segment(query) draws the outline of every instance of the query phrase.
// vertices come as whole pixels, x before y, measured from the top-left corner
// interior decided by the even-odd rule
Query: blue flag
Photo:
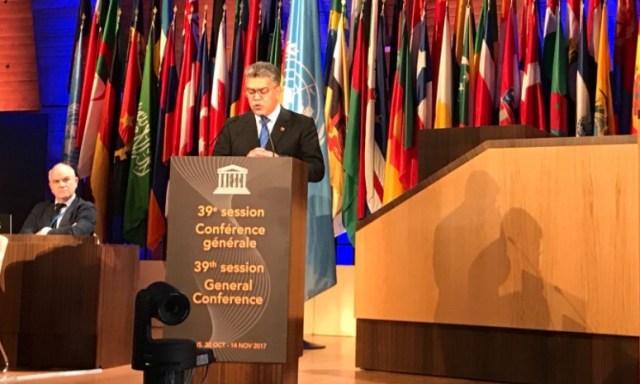
[[[166,42],[168,38],[168,34],[170,33],[170,26],[172,23],[174,17],[173,10],[173,0],[163,0],[162,3],[160,13],[161,26],[160,43],[160,63],[164,59],[165,49]]]
[[[83,84],[85,53],[85,46],[90,32],[91,12],[91,5],[89,0],[80,1],[75,38],[75,43],[69,87],[69,98],[62,154],[62,160],[74,167],[77,167],[80,149],[75,145],[76,141],[76,134],[78,129],[80,110],[80,102]]]
[[[309,184],[308,191],[305,299],[311,298],[336,284],[335,245],[333,229],[331,191],[328,172],[328,159],[325,124],[323,115],[324,107],[324,95],[323,74],[320,62],[320,54],[317,1],[292,0],[289,19],[285,52],[283,87],[283,98],[282,103],[285,108],[308,115],[315,120],[326,171],[323,179],[319,182]]]

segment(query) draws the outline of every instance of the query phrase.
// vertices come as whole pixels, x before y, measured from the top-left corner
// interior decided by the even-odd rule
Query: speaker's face
[[[279,102],[281,90],[280,85],[274,81],[269,77],[247,77],[245,80],[245,92],[250,108],[255,115],[262,116],[267,116],[275,110]]]

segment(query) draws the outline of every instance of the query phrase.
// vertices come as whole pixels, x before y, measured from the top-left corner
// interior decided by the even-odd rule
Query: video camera
[[[176,325],[181,323],[188,317],[190,310],[190,303],[187,297],[170,284],[163,282],[156,282],[138,292],[136,296],[132,358],[132,369],[144,371],[144,384],[184,384],[184,372],[193,368],[210,364],[215,361],[212,349],[196,348],[195,342],[187,339],[153,339],[151,332],[151,319],[155,318],[167,325]]]

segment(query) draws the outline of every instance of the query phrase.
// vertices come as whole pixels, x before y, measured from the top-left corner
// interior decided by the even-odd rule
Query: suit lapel
[[[42,222],[42,226],[46,226],[50,224],[53,219],[54,215],[55,205],[55,201],[50,201],[50,204],[48,204],[43,213]]]
[[[275,152],[277,153],[278,144],[285,133],[287,128],[289,125],[289,121],[291,114],[287,109],[281,108],[280,113],[273,127],[271,134],[271,138],[275,147]]]
[[[242,116],[241,118],[246,120],[239,124],[239,126],[243,131],[239,134],[246,139],[242,139],[243,142],[249,143],[253,141],[255,142],[255,146],[250,148],[251,150],[255,147],[259,146],[259,138],[257,134],[257,128],[254,114],[250,112]]]
[[[76,197],[72,202],[66,209],[59,223],[58,227],[67,226],[71,224],[70,220],[76,208],[79,203],[79,198],[76,194]]]

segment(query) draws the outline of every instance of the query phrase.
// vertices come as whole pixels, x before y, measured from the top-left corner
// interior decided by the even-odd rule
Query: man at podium
[[[313,119],[304,115],[283,108],[279,103],[282,90],[280,84],[280,70],[272,64],[265,62],[256,62],[245,69],[245,91],[251,111],[247,113],[228,119],[222,129],[216,141],[213,152],[213,156],[238,156],[261,157],[290,156],[306,162],[308,169],[308,182],[318,182],[323,178],[325,170],[316,127]]]
[[[55,197],[55,201],[46,201],[36,204],[30,213],[21,229],[20,233],[43,235],[52,234],[83,235],[90,235],[95,231],[96,217],[96,210],[94,205],[76,195],[78,179],[73,168],[65,163],[58,163],[52,167],[48,174],[50,190]]]

